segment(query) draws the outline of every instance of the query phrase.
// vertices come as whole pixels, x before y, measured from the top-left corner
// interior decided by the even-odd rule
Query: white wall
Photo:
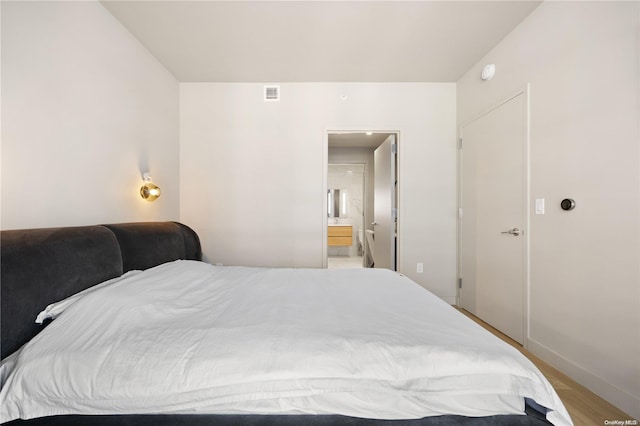
[[[455,302],[456,221],[455,83],[301,83],[281,84],[282,101],[263,102],[263,85],[250,83],[181,83],[181,220],[194,227],[201,237],[205,256],[214,262],[263,266],[321,267],[323,263],[323,229],[327,214],[323,210],[327,131],[352,129],[400,130],[400,249],[402,260],[399,269],[446,300]],[[415,274],[416,262],[424,262],[425,274]]]
[[[151,220],[179,220],[179,180],[178,82],[98,2],[2,2],[2,7],[2,229],[26,228]],[[138,193],[143,169],[149,169],[164,194],[153,204],[142,200]]]
[[[640,417],[640,235],[639,50],[640,2],[544,2],[518,27],[458,81],[458,121],[463,123],[530,82],[531,206],[534,198],[546,198],[546,215],[531,215],[530,241],[531,245],[530,319],[529,349],[635,417]],[[496,76],[486,83],[480,79],[481,68],[488,63],[496,64]],[[559,206],[561,199],[574,198],[578,206],[571,212],[562,211]]]

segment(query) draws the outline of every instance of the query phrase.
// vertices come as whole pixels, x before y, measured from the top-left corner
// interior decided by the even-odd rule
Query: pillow
[[[49,305],[37,315],[35,323],[42,324],[47,319],[54,319],[61,314],[65,310],[83,297],[99,289],[116,283],[124,279],[142,272],[141,270],[132,270],[120,276],[106,281],[86,289],[62,300]]]

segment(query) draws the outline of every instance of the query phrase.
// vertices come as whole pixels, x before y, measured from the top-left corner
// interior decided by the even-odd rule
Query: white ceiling
[[[336,147],[361,148],[375,149],[383,143],[391,133],[378,133],[373,131],[371,135],[361,132],[345,132],[343,133],[330,133],[328,136],[328,144],[329,148]]]
[[[307,1],[197,1],[175,0],[158,1],[136,0],[118,1],[106,0],[101,3],[180,81],[253,82],[454,82],[524,19],[541,1]]]

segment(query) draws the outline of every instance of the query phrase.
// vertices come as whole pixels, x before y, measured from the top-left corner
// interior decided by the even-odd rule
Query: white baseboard
[[[577,382],[636,419],[640,419],[640,397],[632,395],[608,382],[580,366],[567,359],[534,339],[529,338],[527,349],[532,353],[541,359],[559,370]],[[613,420],[628,420],[626,419],[610,419]]]
[[[457,305],[457,297],[453,296],[448,296],[450,297],[442,297],[440,298],[451,305]]]

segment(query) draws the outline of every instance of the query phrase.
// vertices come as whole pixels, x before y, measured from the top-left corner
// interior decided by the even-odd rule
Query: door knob
[[[522,233],[521,232],[518,228],[514,228],[509,230],[501,232],[501,234],[508,234],[516,236],[518,236]]]
[[[372,222],[371,225],[373,226],[377,225],[377,222]]]

